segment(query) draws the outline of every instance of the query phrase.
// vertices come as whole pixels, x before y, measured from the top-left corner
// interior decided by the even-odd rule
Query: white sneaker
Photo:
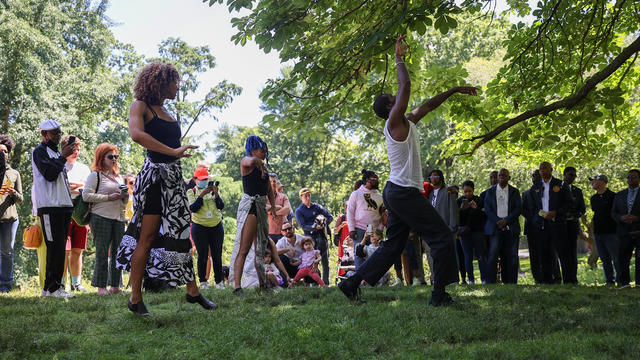
[[[201,282],[199,289],[204,290],[205,290],[209,288],[209,283],[207,282],[203,282],[202,284]]]
[[[85,293],[88,293],[88,291],[85,287],[80,284],[81,285],[71,285],[71,291],[77,291]]]
[[[61,286],[59,289],[49,295],[52,297],[59,298],[73,298],[74,296],[73,294],[67,293]]]
[[[48,293],[50,292],[46,290],[42,290],[40,297],[45,298],[43,297],[48,297],[52,294]]]
[[[224,283],[222,281],[218,283],[215,286],[216,289],[225,289]]]

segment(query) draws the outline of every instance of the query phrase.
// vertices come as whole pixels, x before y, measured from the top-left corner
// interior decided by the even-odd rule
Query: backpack
[[[73,208],[72,218],[77,224],[81,226],[85,226],[89,224],[90,220],[90,216],[91,204],[83,200],[82,194],[82,190],[80,190],[80,194],[73,200]],[[96,171],[97,179],[96,189],[95,192],[97,192],[99,187],[100,181],[100,175],[98,171]]]

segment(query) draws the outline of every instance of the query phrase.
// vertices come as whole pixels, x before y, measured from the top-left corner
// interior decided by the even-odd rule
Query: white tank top
[[[407,138],[401,142],[394,140],[391,136],[388,130],[388,119],[384,127],[384,132],[386,143],[388,156],[390,164],[390,172],[389,181],[397,185],[407,187],[413,187],[423,191],[423,180],[419,150],[419,144],[417,136],[417,130],[413,122],[408,121],[410,128]]]

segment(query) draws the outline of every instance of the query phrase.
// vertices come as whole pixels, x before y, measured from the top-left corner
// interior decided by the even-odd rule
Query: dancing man
[[[351,300],[362,301],[359,286],[364,279],[368,284],[376,284],[394,263],[404,249],[411,228],[419,235],[424,236],[430,246],[433,259],[434,286],[429,304],[433,306],[450,305],[453,301],[445,289],[446,285],[458,282],[456,255],[450,228],[446,225],[430,203],[420,193],[423,189],[423,182],[417,130],[415,124],[428,113],[436,108],[452,95],[456,93],[476,95],[476,87],[455,87],[430,99],[419,107],[406,114],[410,95],[410,81],[408,72],[403,59],[407,46],[403,41],[406,35],[402,35],[396,40],[395,53],[399,87],[397,95],[385,94],[378,96],[373,105],[374,112],[385,121],[384,132],[390,166],[390,175],[383,192],[384,205],[388,211],[387,230],[387,241],[357,269],[356,274],[341,282],[338,287]]]

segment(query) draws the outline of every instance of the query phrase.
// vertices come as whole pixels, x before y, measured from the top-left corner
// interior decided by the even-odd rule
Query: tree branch
[[[623,65],[632,56],[640,51],[640,37],[639,37],[628,46],[603,69],[595,74],[585,81],[584,85],[573,95],[539,108],[533,109],[525,112],[503,123],[490,132],[464,140],[467,141],[474,141],[479,140],[473,147],[471,151],[462,155],[468,155],[472,154],[483,145],[494,139],[503,132],[517,124],[539,115],[546,115],[558,109],[571,109],[582,100],[600,83],[605,80]]]

